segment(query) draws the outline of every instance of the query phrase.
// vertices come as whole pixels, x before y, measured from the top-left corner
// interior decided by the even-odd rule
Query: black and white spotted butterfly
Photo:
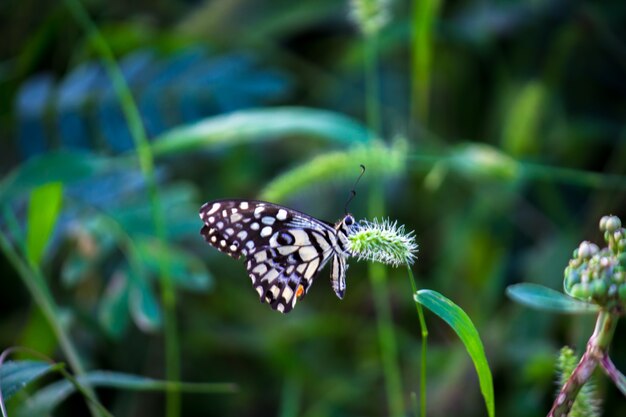
[[[342,300],[345,290],[346,258],[351,255],[348,245],[348,235],[352,228],[358,227],[351,215],[347,214],[334,225],[314,218],[298,211],[268,202],[230,199],[207,202],[201,208],[199,214],[205,225],[201,228],[201,233],[207,242],[219,250],[237,259],[241,256],[245,257],[246,268],[261,301],[269,303],[272,308],[286,314],[293,309],[299,299],[306,295],[317,274],[330,259],[331,263],[331,284],[336,295]]]

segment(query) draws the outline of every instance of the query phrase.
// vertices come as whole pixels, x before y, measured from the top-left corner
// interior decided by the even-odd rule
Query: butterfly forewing
[[[291,209],[266,202],[238,200],[221,200],[207,203],[200,209],[200,216],[205,224],[200,232],[209,244],[237,259],[242,255],[246,257],[246,267],[252,283],[262,302],[267,302],[274,309],[284,313],[289,312],[300,298],[306,294],[318,272],[334,253],[333,249],[336,244],[336,232],[332,225]]]

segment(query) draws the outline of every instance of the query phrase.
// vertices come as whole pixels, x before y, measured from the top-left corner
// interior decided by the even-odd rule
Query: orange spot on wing
[[[303,285],[299,285],[296,291],[296,298],[300,298],[303,294],[304,293],[304,289]]]

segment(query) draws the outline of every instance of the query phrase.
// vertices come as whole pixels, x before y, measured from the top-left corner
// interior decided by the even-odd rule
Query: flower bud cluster
[[[573,297],[609,308],[617,305],[626,306],[626,229],[622,228],[620,219],[616,216],[603,216],[600,222],[600,230],[603,234],[608,247],[601,249],[595,244],[587,241],[582,242],[574,252],[573,256],[565,270],[564,288],[566,293]]]

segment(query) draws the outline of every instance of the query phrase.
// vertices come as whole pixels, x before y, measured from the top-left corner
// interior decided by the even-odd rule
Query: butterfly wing
[[[237,259],[242,255],[246,257],[246,267],[252,283],[262,302],[268,302],[273,309],[286,313],[292,309],[300,298],[306,294],[317,274],[334,252],[333,248],[336,241],[336,233],[332,225],[291,209],[266,202],[239,200],[221,200],[207,203],[200,209],[200,216],[205,225],[200,232],[209,244]]]

